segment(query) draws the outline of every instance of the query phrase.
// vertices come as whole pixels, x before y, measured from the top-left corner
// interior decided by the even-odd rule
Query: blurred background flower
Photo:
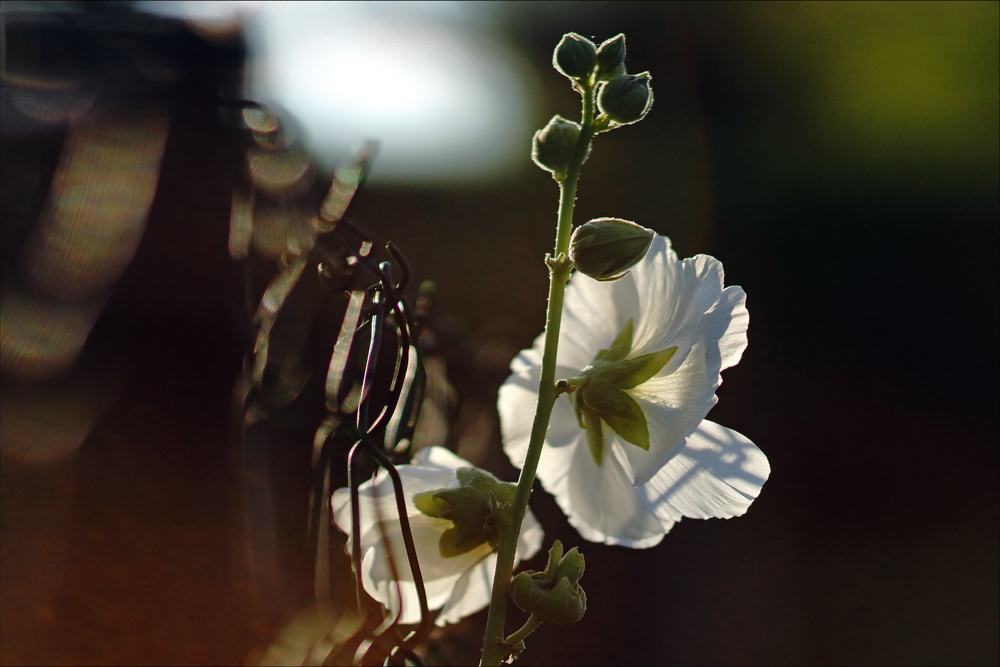
[[[705,252],[725,261],[726,282],[746,289],[755,318],[746,355],[728,374],[712,417],[765,446],[774,473],[750,512],[737,522],[681,522],[658,548],[640,551],[586,544],[588,612],[580,624],[536,631],[529,649],[534,664],[795,663],[997,663],[1000,618],[998,328],[1000,3],[992,2],[868,3],[562,3],[525,2],[306,8],[310,24],[285,37],[257,37],[270,7],[241,9],[249,42],[247,95],[273,95],[320,164],[340,158],[321,136],[383,140],[353,215],[374,234],[403,248],[417,277],[437,280],[437,306],[452,333],[452,444],[463,457],[508,478],[493,407],[509,361],[542,329],[546,283],[542,257],[551,247],[556,189],[529,161],[531,133],[555,114],[575,115],[578,101],[550,65],[552,47],[569,30],[600,40],[625,32],[630,71],[650,70],[656,80],[656,106],[641,124],[599,137],[582,178],[577,220],[614,215],[670,235],[680,257]],[[27,239],[37,230],[72,119],[107,118],[100,106],[131,82],[103,56],[163,44],[163,50],[128,59],[171,120],[142,240],[105,304],[61,299],[71,331],[52,340],[86,342],[66,375],[26,379],[3,367],[0,647],[3,663],[240,663],[254,643],[267,643],[293,612],[302,582],[274,573],[267,591],[290,591],[259,601],[260,582],[247,573],[236,491],[242,482],[231,462],[229,399],[247,341],[243,283],[227,253],[229,207],[239,165],[227,151],[217,103],[220,81],[240,81],[241,49],[231,16],[102,46],[88,46],[98,26],[128,27],[111,4],[101,21],[79,21],[44,50],[42,36],[63,24],[19,19],[24,3],[3,3],[2,288],[40,274],[25,263]],[[521,120],[491,124],[485,133],[455,120],[455,143],[425,126],[370,110],[415,110],[428,98]],[[292,492],[309,477],[276,453],[268,473],[285,481],[274,492],[275,544],[292,544],[306,507]],[[13,70],[27,54],[76,66],[41,95]],[[455,663],[477,652],[483,619],[475,617],[437,645]],[[337,86],[325,51],[302,46],[315,35],[330,35],[331,48],[359,39],[342,57],[362,58]],[[572,547],[581,540],[542,495],[532,505],[547,534]],[[403,97],[363,103],[358,73],[376,70]],[[309,120],[358,107],[373,124],[313,130]],[[426,177],[404,170],[405,157],[464,165],[462,178],[427,167]],[[293,62],[314,92],[291,93],[294,75],[277,73],[281,62]],[[4,321],[3,345],[35,320]],[[343,88],[356,93],[330,104],[319,93]],[[291,414],[283,426],[289,439],[303,436]],[[59,60],[75,48],[95,58]],[[416,134],[430,143],[393,147]],[[501,144],[524,157],[500,160]],[[645,602],[622,614],[623,598]],[[300,557],[288,547],[285,573]],[[406,73],[422,60],[426,78]],[[284,13],[273,24],[302,25]]]

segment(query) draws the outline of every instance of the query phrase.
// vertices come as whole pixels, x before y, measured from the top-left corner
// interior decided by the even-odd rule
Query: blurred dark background
[[[577,114],[577,98],[548,62],[562,33],[575,31],[601,40],[625,32],[630,70],[652,72],[655,106],[642,123],[599,137],[581,181],[576,220],[612,215],[636,221],[672,238],[679,255],[713,254],[748,295],[750,345],[740,365],[727,371],[711,418],[748,436],[769,456],[773,474],[746,516],[732,521],[683,521],[654,549],[633,551],[583,543],[542,490],[532,501],[549,537],[580,545],[587,558],[588,615],[574,627],[544,627],[529,639],[523,662],[534,664],[996,664],[1000,659],[1000,484],[998,478],[998,230],[1000,226],[1000,3],[484,3],[462,9],[477,20],[430,19],[471,39],[489,39],[517,54],[531,96],[520,102],[535,129],[555,114]],[[218,96],[238,89],[244,53],[239,34],[133,15],[112,4],[54,40],[97,54],[87,63],[38,46],[65,24],[26,21],[4,2],[2,417],[0,660],[5,664],[239,664],[280,630],[246,558],[242,468],[233,439],[232,390],[250,340],[244,276],[227,251],[231,194],[242,178],[240,144],[219,113]],[[508,477],[492,402],[509,360],[542,330],[546,275],[541,259],[551,247],[557,198],[556,184],[528,161],[529,130],[522,165],[461,181],[378,180],[378,157],[353,209],[353,219],[380,240],[395,240],[421,278],[437,282],[436,309],[456,350],[450,359],[459,422],[449,441],[463,454]],[[149,141],[127,153],[160,165],[141,238],[90,296],[48,291],[37,307],[20,296],[40,291],[29,260],[73,119],[101,114]],[[482,613],[438,638],[428,662],[473,660],[485,621]],[[26,70],[65,92],[68,78],[91,82],[44,114],[24,100]],[[59,327],[68,303],[92,326],[76,348]],[[38,334],[69,360],[34,372]],[[276,498],[275,514],[299,521],[297,500]],[[71,239],[65,252],[89,252]]]

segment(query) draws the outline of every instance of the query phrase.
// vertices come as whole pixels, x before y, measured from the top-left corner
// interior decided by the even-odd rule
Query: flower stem
[[[565,291],[572,267],[567,255],[571,233],[577,186],[582,164],[589,152],[591,142],[595,134],[593,82],[581,80],[579,87],[583,100],[581,130],[571,165],[559,183],[560,195],[554,254],[546,260],[550,270],[550,281],[546,319],[544,348],[536,409],[526,455],[510,510],[510,524],[502,529],[481,661],[482,666],[498,665],[508,655],[503,643],[508,584],[512,575],[521,523],[525,514],[553,407],[558,394],[555,383],[556,359]]]
[[[544,620],[533,612],[522,627],[517,631],[505,639],[505,642],[511,650],[518,651],[518,645],[522,643],[534,630],[541,626]]]

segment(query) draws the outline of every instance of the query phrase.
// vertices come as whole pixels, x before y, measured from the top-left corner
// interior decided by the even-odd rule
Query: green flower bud
[[[564,557],[562,543],[557,539],[550,550],[548,563],[544,572],[526,571],[519,574],[512,579],[509,589],[512,599],[522,610],[536,615],[546,621],[561,625],[566,625],[580,620],[584,615],[586,608],[586,595],[578,583],[585,570],[585,559],[575,546]]]
[[[567,172],[572,161],[581,129],[579,124],[556,115],[549,122],[546,126],[535,134],[532,143],[532,160],[540,167],[555,174],[563,175]]]
[[[624,61],[626,52],[624,34],[620,34],[607,40],[600,45],[597,52],[597,81],[609,81],[625,73]]]
[[[597,62],[597,48],[592,41],[576,33],[569,33],[564,35],[554,51],[553,60],[553,66],[561,73],[567,77],[573,79],[587,77],[592,73]]]
[[[653,96],[650,85],[651,77],[647,71],[637,75],[622,75],[605,84],[599,93],[598,104],[601,111],[613,121],[621,125],[633,123],[643,118],[652,106]]]
[[[451,520],[454,525],[443,532],[438,543],[441,555],[446,558],[469,552],[487,542],[495,550],[499,543],[501,526],[506,524],[506,509],[512,501],[516,486],[511,483],[502,482],[489,473],[475,468],[459,468],[455,473],[459,483],[458,488],[448,488],[425,492],[414,496],[414,504],[424,515]]]
[[[652,242],[655,233],[651,230],[625,220],[610,218],[601,218],[586,223],[575,230],[570,241],[569,255],[577,270],[599,281],[613,280],[624,276],[630,268],[643,259]]]

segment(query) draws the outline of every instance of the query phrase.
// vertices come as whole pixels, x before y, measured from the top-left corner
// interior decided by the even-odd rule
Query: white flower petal
[[[616,452],[620,452],[619,461],[632,484],[639,485],[647,483],[662,467],[669,460],[681,450],[689,431],[696,429],[705,415],[701,413],[694,414],[685,410],[638,400],[646,416],[650,439],[650,449],[646,450],[625,441],[609,429],[606,433],[606,441],[610,441],[617,445]],[[707,407],[703,413],[709,412]]]
[[[542,357],[542,353],[532,348],[523,351],[517,355],[511,363],[511,372],[517,374],[527,369],[541,364]]]
[[[739,286],[730,286],[724,290],[719,299],[705,315],[702,319],[704,338],[708,347],[709,370],[717,375],[716,388],[721,382],[721,371],[736,365],[740,360],[748,344],[747,333],[749,322],[749,315],[746,305],[746,294]]]
[[[598,350],[608,347],[628,320],[634,314],[637,301],[634,284],[626,278],[611,282],[598,282],[577,273],[571,279],[565,297],[563,319],[560,332],[560,342],[557,358],[557,364],[580,369],[590,364]]]
[[[500,388],[498,399],[498,409],[503,426],[503,437],[505,451],[513,464],[519,468],[523,465],[529,442],[532,423],[537,400],[537,393],[540,377],[540,364],[522,369],[519,373],[510,376]],[[558,397],[545,441],[554,446],[563,446],[571,436],[575,436],[579,429],[568,398]],[[556,376],[562,378],[571,377],[577,373],[578,369],[556,366]],[[569,420],[555,418],[557,414],[569,415]]]
[[[416,467],[436,467],[445,472],[450,476],[453,471],[459,468],[466,467],[473,467],[471,463],[460,457],[445,447],[433,446],[419,450],[413,457],[412,465]]]
[[[400,587],[403,594],[403,612],[399,622],[410,624],[420,622],[420,611],[416,588],[407,558],[398,521],[391,524],[386,522],[386,539],[370,547],[364,554],[362,570],[362,582],[365,588],[374,598],[394,612],[397,610],[397,579],[390,568],[388,554],[392,554]],[[424,516],[415,516],[409,521],[430,610],[436,609],[447,603],[455,583],[463,573],[491,552],[486,544],[464,554],[446,559],[441,557],[439,549],[439,539],[444,530],[450,526],[451,522]]]
[[[724,272],[722,263],[712,256],[700,254],[684,260],[685,264],[693,265],[699,286],[696,307],[699,312],[704,313],[709,311],[713,304],[717,302],[724,290]]]
[[[642,301],[642,307],[638,312],[632,353],[633,357],[678,346],[678,353],[661,373],[670,373],[683,359],[693,342],[703,310],[700,305],[708,298],[721,293],[721,265],[714,259],[710,262],[695,258],[678,262],[675,255],[671,252],[648,253],[641,270],[633,272]]]
[[[684,447],[644,488],[647,498],[661,519],[675,521],[683,516],[694,518],[728,518],[742,515],[759,493],[770,472],[770,467],[766,457],[750,440],[735,431],[705,420],[687,440]]]
[[[398,525],[396,502],[390,477],[385,472],[381,472],[375,485],[367,482],[359,487],[360,507],[360,528],[362,551],[372,546],[373,540],[380,540],[382,531],[379,525],[379,515],[387,524],[393,521]],[[407,516],[425,516],[412,504],[412,495],[426,491],[449,487],[453,477],[451,471],[438,468],[403,466],[398,469],[404,488],[411,497],[406,500]],[[352,549],[350,493],[348,488],[343,488],[335,491],[331,499],[331,507],[334,521],[342,531],[348,534],[347,551]]]
[[[437,621],[438,625],[457,623],[463,618],[479,611],[489,604],[497,558],[495,553],[491,553],[473,567],[465,571],[456,581]]]
[[[633,486],[615,456],[606,451],[601,467],[595,465],[581,431],[576,446],[557,448],[547,447],[543,452],[539,467],[539,478],[546,489],[553,494],[574,527],[586,540],[640,548],[654,545],[661,540],[665,532],[640,490]]]
[[[502,423],[506,424],[503,430],[504,448],[513,465],[519,468],[523,466],[529,442],[532,419],[537,398],[538,376],[540,367],[536,366],[525,375],[512,375],[500,388],[498,398],[498,409]]]

